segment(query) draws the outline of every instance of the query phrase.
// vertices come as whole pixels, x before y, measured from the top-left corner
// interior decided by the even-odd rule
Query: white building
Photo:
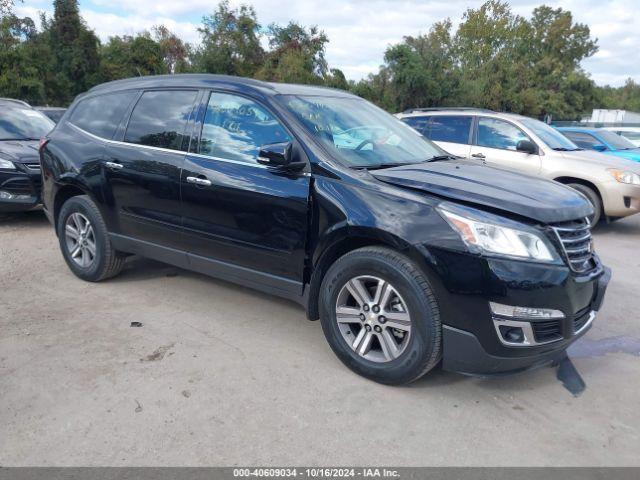
[[[614,124],[618,125],[629,124],[640,124],[640,113],[623,110],[607,109],[594,109],[591,116],[583,118],[583,122],[603,124]]]

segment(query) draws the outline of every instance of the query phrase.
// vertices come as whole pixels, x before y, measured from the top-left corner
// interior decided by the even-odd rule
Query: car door
[[[213,91],[206,100],[199,119],[201,134],[195,149],[187,155],[181,179],[182,202],[186,242],[192,268],[214,275],[241,281],[249,285],[268,286],[280,292],[300,294],[302,289],[308,216],[310,176],[304,172],[286,172],[259,164],[257,158],[261,145],[291,141],[298,161],[307,160],[296,141],[270,109],[254,100],[237,94]]]
[[[182,245],[180,237],[182,218],[180,191],[180,176],[189,142],[189,134],[185,131],[196,102],[198,90],[152,90],[143,92],[133,108],[127,126],[121,134],[121,141],[109,142],[106,149],[105,162],[105,171],[110,199],[116,208],[119,225],[118,233],[123,236],[178,249]]]
[[[429,133],[428,137],[442,148],[449,153],[464,158],[468,158],[470,154],[470,143],[472,135],[472,123],[473,117],[468,115],[432,115],[429,125]]]
[[[492,166],[510,169],[533,175],[539,174],[541,169],[541,161],[538,148],[538,153],[529,153],[517,151],[517,146],[520,141],[527,140],[535,144],[532,140],[520,127],[509,121],[502,119],[478,116],[475,129],[474,141],[470,151],[471,159],[483,161]]]

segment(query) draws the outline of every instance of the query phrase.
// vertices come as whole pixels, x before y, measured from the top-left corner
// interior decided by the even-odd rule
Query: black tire
[[[320,315],[323,331],[331,348],[341,361],[354,372],[377,382],[390,385],[406,384],[416,380],[434,368],[441,360],[441,341],[442,331],[439,310],[433,291],[424,273],[407,257],[390,249],[382,247],[364,247],[345,254],[333,264],[323,279],[319,300]],[[371,361],[361,356],[353,350],[340,332],[336,318],[336,304],[340,290],[351,279],[360,276],[374,276],[392,284],[407,304],[411,319],[411,334],[408,339],[406,347],[401,355],[393,360],[382,362]]]
[[[573,188],[581,193],[586,196],[592,205],[595,213],[590,219],[592,226],[594,227],[598,224],[602,217],[602,212],[603,208],[601,199],[597,192],[596,192],[591,188],[587,186],[580,184],[568,184],[569,187]]]
[[[114,249],[109,238],[106,226],[98,208],[92,200],[86,195],[71,197],[62,206],[56,226],[61,250],[66,263],[76,276],[86,281],[97,282],[116,276],[123,268],[125,256]],[[65,226],[70,216],[76,212],[85,216],[92,226],[95,240],[95,255],[90,264],[84,267],[80,265],[73,259],[66,242],[65,231]]]

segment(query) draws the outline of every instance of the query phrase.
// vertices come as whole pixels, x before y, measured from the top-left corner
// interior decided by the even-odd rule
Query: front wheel
[[[602,211],[603,209],[602,202],[598,194],[591,188],[587,186],[580,184],[569,184],[568,186],[576,190],[585,195],[592,205],[594,210],[594,214],[589,220],[594,228],[599,222],[602,216]]]
[[[335,262],[324,277],[320,295],[320,312],[323,331],[331,348],[344,364],[356,373],[383,384],[404,384],[416,380],[436,366],[441,358],[441,325],[439,311],[433,291],[423,272],[407,257],[387,248],[379,247],[365,247],[348,253]]]

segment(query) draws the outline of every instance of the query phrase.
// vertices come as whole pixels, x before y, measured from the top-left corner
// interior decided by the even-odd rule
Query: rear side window
[[[127,109],[137,94],[136,92],[122,92],[111,94],[103,95],[82,100],[78,103],[71,115],[69,121],[78,127],[88,132],[103,138],[108,139],[112,138]]]
[[[434,141],[438,141],[462,144],[468,144],[471,126],[472,117],[468,116],[432,116],[430,125],[428,138]]]
[[[187,150],[187,142],[183,142],[185,138],[185,128],[193,107],[197,95],[197,91],[175,91],[149,91],[144,93],[134,108],[128,124],[124,140],[125,142],[175,150]]]
[[[472,121],[472,117],[468,116],[426,116],[422,117],[407,117],[402,119],[403,121],[429,139],[434,141],[438,141],[462,144],[468,144]]]
[[[427,138],[429,138],[429,127],[430,117],[406,117],[401,119],[404,122]]]
[[[585,149],[592,149],[593,145],[602,144],[596,138],[591,135],[579,132],[562,132],[565,136],[575,143],[578,146]]]

